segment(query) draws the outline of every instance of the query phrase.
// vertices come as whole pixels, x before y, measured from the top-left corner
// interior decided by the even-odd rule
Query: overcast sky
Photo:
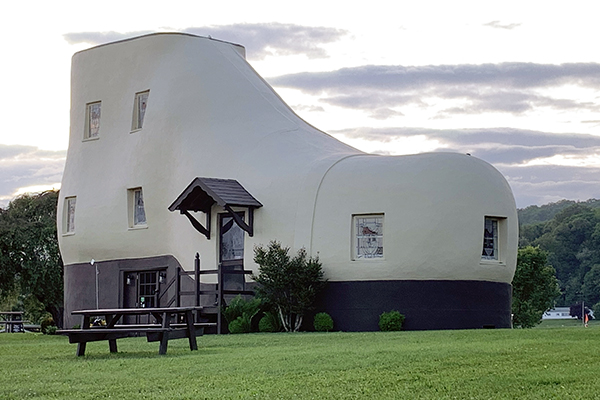
[[[3,3],[0,30],[0,47],[3,54],[0,103],[0,207],[20,193],[60,186],[69,134],[70,57],[77,51],[104,43],[153,32],[183,31],[245,45],[249,62],[302,118],[315,126],[366,152],[397,155],[434,151],[469,153],[492,164],[504,174],[513,188],[518,208],[565,199],[582,200],[600,197],[600,53],[595,49],[600,30],[598,20],[600,2],[518,1],[485,2],[477,1],[373,1],[365,2],[305,1],[300,3],[248,1],[211,2],[173,0],[160,4],[144,1],[116,1],[89,2],[57,0]]]

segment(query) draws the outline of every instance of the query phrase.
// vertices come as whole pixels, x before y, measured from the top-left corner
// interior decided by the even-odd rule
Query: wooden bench
[[[78,343],[77,356],[84,356],[87,342],[108,340],[110,352],[117,352],[116,340],[139,334],[146,335],[148,342],[160,341],[159,354],[166,354],[169,339],[189,338],[190,350],[197,350],[196,336],[202,336],[205,327],[215,325],[204,323],[194,323],[193,312],[203,307],[191,307],[144,308],[83,310],[74,311],[71,313],[82,315],[81,329],[60,330],[56,333],[69,335],[69,343]],[[155,324],[124,324],[118,325],[117,323],[125,315],[153,315],[159,323]],[[105,316],[107,326],[90,326],[92,316]],[[170,323],[172,316],[177,321],[183,316],[184,323]]]

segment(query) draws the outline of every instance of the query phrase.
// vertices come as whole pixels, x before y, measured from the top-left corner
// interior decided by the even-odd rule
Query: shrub
[[[293,258],[289,253],[290,248],[281,246],[280,242],[272,241],[267,248],[260,246],[254,247],[254,261],[259,267],[259,274],[252,277],[258,284],[256,291],[259,297],[276,308],[283,327],[285,331],[298,331],[302,323],[304,314],[312,309],[316,296],[324,287],[326,283],[323,277],[322,264],[317,257],[309,257],[305,249],[301,248]]]
[[[45,331],[45,334],[50,335],[55,335],[57,330],[58,330],[58,327],[54,325],[50,325],[49,327],[48,325]]]
[[[395,311],[385,312],[380,315],[379,322],[379,327],[381,331],[401,331],[403,323],[405,319],[405,316],[394,310]]]
[[[600,302],[597,302],[592,308],[592,309],[594,313],[594,319],[600,319]]]
[[[320,332],[328,332],[333,330],[333,319],[328,313],[322,312],[316,314],[314,318],[314,325],[315,331]]]
[[[244,313],[243,315],[236,318],[236,319],[229,323],[228,327],[230,334],[249,333],[251,330],[251,319],[247,313]]]
[[[278,316],[271,312],[266,312],[259,322],[259,332],[279,332],[281,329],[281,324],[280,320]]]
[[[249,300],[245,300],[239,295],[230,301],[229,305],[223,310],[223,314],[229,323],[229,331],[232,333],[246,333],[251,332],[252,320],[256,314],[260,311],[261,303],[260,299],[256,298]],[[232,331],[231,324],[233,324],[235,332]]]
[[[49,334],[48,332],[48,328],[55,325],[53,318],[49,315],[46,315],[41,319],[40,324],[40,331],[45,334]]]

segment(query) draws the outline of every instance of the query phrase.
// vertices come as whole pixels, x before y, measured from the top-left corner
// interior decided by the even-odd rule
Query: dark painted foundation
[[[512,288],[510,284],[484,281],[432,281],[372,281],[350,282],[329,282],[323,294],[319,299],[316,311],[327,311],[332,317],[335,324],[334,329],[340,331],[378,331],[379,315],[384,312],[396,310],[405,315],[404,330],[466,329],[487,328],[511,328],[511,308]]]
[[[317,301],[316,312],[325,311],[331,315],[337,331],[378,331],[379,314],[395,309],[406,316],[404,328],[410,330],[499,328],[511,328],[511,306],[512,288],[510,284],[480,281],[387,281],[329,282],[325,290]],[[168,255],[141,259],[129,259],[98,262],[93,266],[88,263],[66,266],[64,275],[65,289],[65,328],[80,323],[79,318],[72,318],[72,310],[96,308],[96,297],[99,308],[136,307],[127,303],[127,286],[125,280],[130,271],[150,271],[157,270],[166,273],[166,282],[170,281],[180,265],[174,257]],[[164,306],[175,295],[173,286],[157,305]],[[182,291],[193,291],[193,280],[187,277],[182,284]],[[194,301],[193,295],[181,298],[181,305],[192,305]],[[202,299],[203,305],[214,303],[215,299],[204,295]],[[305,317],[305,328],[312,329],[312,316]],[[240,282],[225,282],[226,288],[237,288]],[[98,295],[96,296],[96,267],[98,272]],[[202,289],[214,288],[214,285],[203,285]],[[159,291],[166,289],[160,285]],[[245,287],[251,289],[251,284]]]
[[[138,272],[145,271],[160,271],[166,274],[165,282],[169,282],[176,273],[176,268],[181,266],[173,256],[162,256],[138,259],[128,259],[97,262],[93,265],[89,263],[66,265],[64,271],[64,326],[69,328],[76,324],[80,324],[80,317],[73,317],[70,313],[74,310],[99,308],[111,308],[132,307],[136,306],[127,304],[126,293],[127,289],[126,280],[127,274],[134,271]],[[162,298],[157,306],[164,306],[174,296],[175,290],[174,285]],[[184,282],[181,290],[192,290],[193,282]],[[187,299],[183,305],[191,305],[194,298]],[[159,291],[163,289],[167,285],[159,285]],[[96,285],[96,270],[98,280]]]

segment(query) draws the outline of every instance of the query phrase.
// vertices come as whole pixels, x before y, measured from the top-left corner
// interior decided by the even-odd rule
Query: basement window
[[[352,237],[353,247],[353,260],[374,259],[383,259],[383,230],[384,214],[370,214],[368,215],[353,215],[353,230]]]

